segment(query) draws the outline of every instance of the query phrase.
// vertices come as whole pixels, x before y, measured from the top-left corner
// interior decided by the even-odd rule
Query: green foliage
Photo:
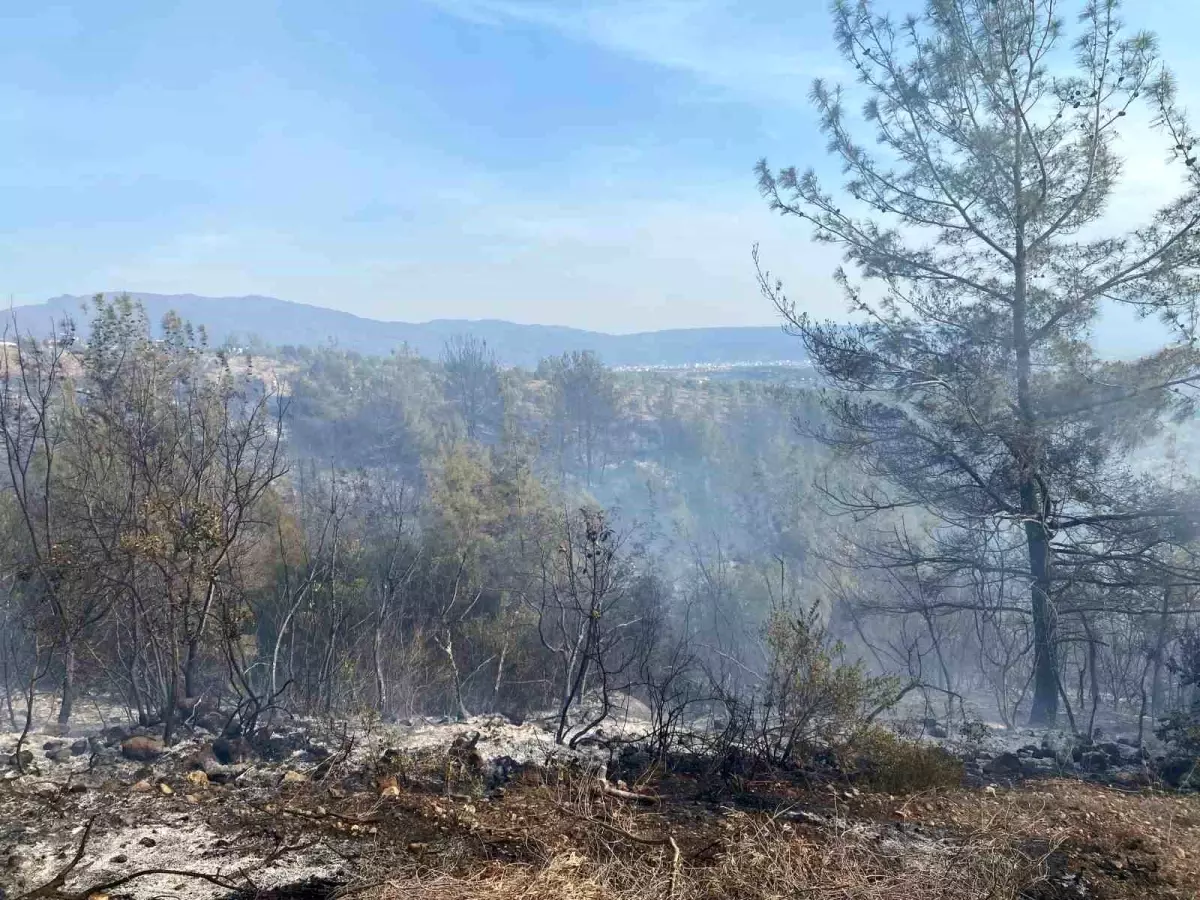
[[[883,727],[873,726],[860,730],[843,754],[858,779],[877,790],[898,794],[905,794],[941,788],[948,789],[961,785],[964,770],[962,762],[939,746],[901,737]]]
[[[806,610],[775,609],[764,631],[768,662],[760,697],[761,709],[757,739],[762,757],[776,765],[786,764],[817,745],[842,746],[853,742],[878,714],[894,705],[900,697],[900,686],[897,678],[871,675],[861,661],[848,662],[843,659],[846,647],[839,641],[832,640],[815,604]]]

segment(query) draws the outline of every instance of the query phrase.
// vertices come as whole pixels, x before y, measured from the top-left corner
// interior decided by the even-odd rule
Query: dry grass
[[[937,785],[915,793],[890,793],[841,780],[769,779],[731,784],[716,798],[705,780],[678,770],[629,789],[661,797],[660,802],[634,802],[595,791],[595,783],[556,769],[528,772],[491,796],[444,789],[440,755],[380,758],[364,769],[344,765],[327,779],[285,783],[270,791],[210,784],[191,796],[181,780],[174,795],[122,795],[124,807],[136,806],[145,815],[177,808],[236,847],[256,846],[273,833],[292,847],[328,846],[346,860],[345,884],[335,896],[368,900],[558,900],[779,900],[801,898],[844,900],[1194,900],[1200,896],[1200,797],[1129,791],[1066,780],[1038,781],[981,790]],[[35,815],[38,797],[32,794],[10,811],[13,822]],[[92,795],[63,794],[57,816]],[[279,897],[328,897],[328,892],[279,893]]]
[[[481,806],[467,825],[486,852],[445,858],[431,852],[416,865],[389,869],[385,883],[371,891],[378,900],[454,900],[474,898],[501,900],[684,900],[818,898],[877,900],[1048,900],[1082,896],[1098,900],[1178,900],[1200,897],[1200,803],[1197,798],[1121,791],[1077,782],[1053,781],[1000,790],[935,789],[906,797],[825,787],[773,814],[678,802],[650,807],[598,797],[569,782],[527,787],[509,794],[501,803]],[[523,852],[502,861],[485,850],[494,843],[519,842]],[[667,838],[682,850],[677,861]]]
[[[1015,852],[993,837],[964,843],[931,839],[895,840],[872,828],[848,828],[835,835],[817,837],[799,834],[790,826],[746,818],[730,823],[732,836],[711,864],[685,866],[678,877],[673,879],[670,853],[656,853],[634,860],[615,853],[600,859],[576,848],[557,853],[540,866],[491,865],[466,875],[408,873],[391,879],[378,891],[379,900],[455,900],[480,897],[495,900],[632,900],[745,898],[749,900],[782,900],[795,897],[856,898],[863,900],[982,900],[986,898],[1017,898],[1021,890],[1042,880],[1046,870],[1044,858]]]

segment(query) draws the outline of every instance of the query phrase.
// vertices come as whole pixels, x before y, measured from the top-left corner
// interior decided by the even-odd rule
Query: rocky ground
[[[558,747],[542,723],[479,718],[389,724],[288,721],[253,743],[196,729],[169,749],[148,732],[94,720],[67,735],[34,732],[21,759],[11,758],[15,734],[0,752],[0,881],[5,897],[139,898],[366,897],[631,898],[842,896],[851,897],[1195,898],[1200,895],[1200,799],[1166,790],[1163,773],[1171,748],[1138,749],[1125,738],[1083,747],[1064,735],[1023,733],[962,735],[931,721],[919,726],[964,759],[962,784],[891,794],[848,773],[819,767],[778,776],[750,772],[724,777],[695,757],[657,765],[636,747],[610,752],[600,740],[574,752]],[[636,736],[635,715],[604,736],[611,739]]]

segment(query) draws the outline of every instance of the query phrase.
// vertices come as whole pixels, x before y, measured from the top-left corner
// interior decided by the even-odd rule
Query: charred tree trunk
[[[59,725],[68,726],[72,712],[75,698],[76,660],[75,641],[70,635],[64,639],[63,650],[63,676],[60,706],[57,719]]]

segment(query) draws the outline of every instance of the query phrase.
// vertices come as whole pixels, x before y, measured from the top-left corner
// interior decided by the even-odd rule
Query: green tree
[[[549,382],[553,393],[553,424],[557,433],[560,453],[564,463],[568,447],[572,449],[583,465],[586,482],[590,487],[595,468],[609,448],[613,425],[618,415],[619,401],[613,374],[592,351],[575,352],[543,360],[538,366],[537,376]]]
[[[1165,413],[1190,407],[1178,391],[1200,377],[1200,358],[1194,346],[1195,300],[1200,281],[1200,185],[1193,139],[1150,35],[1124,30],[1116,0],[1083,1],[1073,38],[1052,0],[930,0],[923,15],[898,21],[877,13],[869,0],[838,0],[833,11],[838,48],[858,75],[869,146],[846,114],[849,93],[818,80],[811,91],[830,150],[847,175],[840,195],[828,190],[816,173],[759,166],[760,188],[774,210],[810,222],[817,240],[841,247],[850,266],[836,275],[862,325],[819,324],[797,310],[777,282],[760,269],[763,289],[801,335],[816,366],[834,388],[825,405],[832,424],[819,435],[857,460],[871,479],[860,492],[837,494],[840,505],[862,515],[915,508],[932,510],[939,521],[923,546],[892,540],[879,564],[925,567],[939,590],[968,572],[1015,572],[1017,547],[1023,555],[1035,646],[1034,723],[1053,723],[1060,693],[1056,618],[1080,579],[1112,584],[1146,576],[1133,570],[1158,565],[1144,552],[1147,529],[1160,529],[1181,517],[1180,503],[1154,495],[1119,460],[1156,430]],[[1180,179],[1180,192],[1142,226],[1123,234],[1106,234],[1105,207],[1123,171],[1117,143],[1123,134],[1161,149]],[[1090,331],[1105,306],[1114,304],[1161,316],[1178,339],[1143,359],[1118,363],[1097,356]],[[1001,523],[1010,539],[1008,552],[986,559],[972,553],[966,535],[979,522]]]

